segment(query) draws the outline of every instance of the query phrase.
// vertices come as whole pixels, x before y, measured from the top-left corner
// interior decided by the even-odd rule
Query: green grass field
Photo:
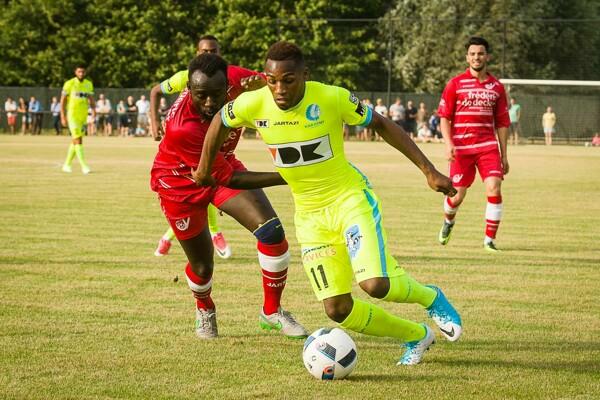
[[[418,281],[440,285],[462,314],[465,330],[460,342],[451,344],[440,337],[418,367],[395,367],[402,350],[395,340],[352,334],[358,346],[359,364],[346,381],[320,382],[309,376],[301,361],[302,342],[259,331],[257,320],[262,293],[253,237],[227,216],[220,223],[235,252],[230,260],[216,259],[213,295],[218,307],[220,339],[200,342],[193,334],[194,302],[183,276],[185,256],[177,244],[168,257],[153,257],[155,245],[167,226],[148,181],[156,144],[149,139],[85,138],[86,154],[94,173],[82,176],[75,161],[72,175],[59,172],[68,144],[67,137],[22,137],[2,135],[0,139],[0,362],[0,399],[331,399],[592,399],[600,396],[600,148],[523,146],[510,148],[511,171],[503,185],[505,212],[497,243],[505,252],[496,256],[482,250],[485,202],[482,184],[477,180],[460,211],[451,243],[443,248],[436,240],[441,221],[442,195],[429,191],[420,172],[385,143],[347,143],[348,157],[369,177],[382,200],[391,251]],[[293,209],[288,188],[274,188],[267,191],[288,232],[293,257],[283,304],[310,330],[332,325],[315,299],[301,265],[293,228]],[[240,142],[239,157],[254,170],[272,170],[265,146],[254,139]],[[418,305],[384,304],[386,308],[404,317],[431,323]],[[441,169],[445,171],[442,144],[421,147]],[[364,298],[356,286],[354,294]]]

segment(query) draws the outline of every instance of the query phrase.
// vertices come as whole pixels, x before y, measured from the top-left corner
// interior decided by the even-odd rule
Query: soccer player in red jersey
[[[250,173],[232,153],[239,136],[239,131],[230,136],[227,141],[232,147],[229,153],[225,144],[211,173],[218,185],[214,187],[197,187],[190,173],[196,168],[201,154],[205,136],[212,117],[226,103],[229,74],[235,71],[220,56],[213,54],[202,54],[193,59],[189,66],[187,87],[169,110],[165,122],[165,135],[159,146],[151,172],[151,188],[158,194],[162,209],[189,261],[185,272],[188,284],[196,300],[196,335],[201,338],[213,338],[218,335],[215,306],[211,296],[213,265],[213,246],[207,224],[207,207],[211,203],[231,216],[255,235],[258,240],[257,249],[263,277],[264,304],[259,317],[260,327],[269,330],[274,329],[289,337],[307,337],[306,331],[289,313],[281,308],[280,302],[286,280],[289,261],[288,245],[282,225],[263,191],[257,188],[285,183],[277,173]]]
[[[447,244],[454,226],[456,213],[475,177],[476,168],[485,184],[487,200],[484,248],[491,252],[498,252],[494,242],[503,211],[501,185],[504,175],[510,171],[507,156],[508,128],[510,124],[506,95],[503,85],[487,71],[487,64],[490,58],[488,41],[480,37],[471,37],[465,47],[467,51],[466,58],[469,68],[463,73],[451,79],[444,89],[438,110],[441,121],[441,129],[446,145],[446,156],[450,163],[449,175],[458,193],[452,197],[445,197],[444,204],[445,220],[439,234],[439,242],[443,245]]]

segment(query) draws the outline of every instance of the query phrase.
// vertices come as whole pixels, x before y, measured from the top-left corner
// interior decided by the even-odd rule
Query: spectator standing
[[[163,123],[166,117],[169,107],[167,103],[166,98],[162,97],[160,98],[158,110],[161,125]]]
[[[53,126],[55,130],[56,135],[60,135],[62,127],[60,121],[60,102],[59,102],[57,97],[53,96],[51,100],[50,109],[50,111],[52,115],[53,121]]]
[[[92,136],[96,135],[96,125],[95,108],[93,109],[89,106],[86,122],[87,122],[86,127],[86,131],[87,135]]]
[[[510,127],[510,131],[509,142],[515,145],[519,143],[520,125],[521,105],[517,103],[515,98],[514,97],[510,99],[509,115],[511,124]]]
[[[394,103],[390,106],[389,110],[389,114],[392,121],[404,128],[405,113],[405,109],[399,97],[397,97]]]
[[[120,99],[118,103],[116,109],[118,120],[117,122],[118,124],[119,133],[121,137],[126,137],[128,134],[129,125],[127,113],[127,108],[125,104],[124,100]]]
[[[30,125],[30,121],[28,111],[28,104],[23,97],[20,97],[18,101],[18,107],[17,111],[21,116],[21,135],[25,135],[24,134],[29,132]]]
[[[411,100],[407,101],[406,116],[406,125],[405,130],[409,133],[410,137],[414,139],[416,134],[416,120],[418,111]]]
[[[545,112],[542,117],[542,121],[543,129],[545,137],[545,145],[552,145],[552,136],[555,132],[555,127],[557,118],[555,114],[552,109],[552,107],[548,106]]]
[[[432,136],[435,142],[438,142],[442,141],[442,135],[440,125],[440,118],[436,110],[435,109],[429,119],[429,127],[432,134]]]
[[[594,147],[599,147],[600,145],[600,133],[596,133],[594,137],[592,139],[591,145]]]
[[[31,124],[31,135],[38,135],[41,133],[42,115],[42,110],[41,103],[33,96],[31,96],[29,104],[29,112]]]
[[[150,103],[146,99],[145,95],[141,95],[139,100],[135,103],[137,107],[138,114],[137,117],[137,125],[136,134],[142,136],[146,136],[149,126],[149,115],[148,115],[150,108]]]
[[[421,128],[421,126],[428,123],[427,118],[428,113],[424,102],[421,102],[417,111],[416,120],[417,126],[417,130]]]
[[[11,134],[16,134],[15,130],[17,113],[16,114],[18,107],[16,101],[11,98],[12,97],[7,97],[7,99],[5,102],[5,110],[7,118],[7,122],[8,130]]]
[[[103,94],[99,94],[99,97],[96,103],[97,126],[98,132],[102,132],[106,136],[110,136],[112,133],[112,119],[110,114],[112,110],[112,106],[109,99]]]
[[[381,98],[376,99],[376,105],[374,109],[375,111],[376,112],[385,118],[389,118],[388,109]],[[380,137],[377,131],[373,131],[374,135],[374,140],[379,141]]]
[[[134,132],[134,122],[137,117],[138,111],[138,109],[135,103],[133,96],[128,96],[126,105],[128,121],[128,134],[133,136]]]

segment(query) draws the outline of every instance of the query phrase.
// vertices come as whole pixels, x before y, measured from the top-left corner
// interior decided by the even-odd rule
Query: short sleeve
[[[65,82],[62,89],[62,95],[66,96],[69,95],[71,85],[72,81],[70,80],[69,80]]]
[[[183,91],[187,85],[188,77],[188,70],[183,70],[178,72],[166,80],[161,83],[160,86],[162,93],[167,94],[179,93]]]
[[[441,118],[445,118],[449,120],[453,120],[456,102],[456,88],[454,80],[451,80],[446,86],[442,94],[438,108],[438,114]]]
[[[247,106],[252,97],[252,91],[241,95],[236,99],[225,104],[220,113],[223,124],[229,128],[238,128],[244,126],[252,127],[252,124],[248,121],[247,114]]]
[[[496,128],[505,127],[510,127],[510,121],[508,109],[508,104],[506,94],[503,86],[500,86],[500,95],[495,105],[494,115],[495,119],[495,124]]]
[[[372,116],[372,109],[363,105],[359,100],[358,97],[346,89],[338,87],[336,87],[337,93],[338,110],[344,122],[349,125],[355,125],[366,126],[371,122]]]

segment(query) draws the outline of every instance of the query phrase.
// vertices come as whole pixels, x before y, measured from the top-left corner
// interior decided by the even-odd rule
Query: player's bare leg
[[[263,281],[264,304],[259,317],[260,327],[269,330],[274,329],[289,337],[298,338],[306,337],[307,333],[303,326],[298,323],[290,313],[282,309],[280,301],[286,283],[289,258],[288,245],[282,225],[268,199],[262,190],[252,190],[242,192],[219,206],[221,210],[231,216],[247,229],[255,235],[258,240],[257,246],[259,262],[262,269]]]
[[[501,187],[502,179],[498,177],[487,177],[484,181],[486,191],[487,201],[486,212],[485,216],[486,220],[486,226],[484,242],[484,247],[487,251],[494,252],[498,252],[494,242],[502,216],[503,206],[502,202]]]
[[[449,242],[451,233],[455,223],[455,218],[458,208],[463,201],[466,196],[467,191],[467,187],[456,187],[457,191],[456,195],[452,197],[444,197],[444,217],[445,217],[443,225],[440,230],[438,237],[439,244],[445,245]]]
[[[198,337],[204,339],[209,339],[216,338],[218,334],[216,315],[216,307],[211,297],[213,266],[214,268],[213,254],[214,250],[210,234],[207,226],[201,233],[193,238],[179,241],[188,259],[188,263],[185,272],[188,284],[196,300],[196,321],[195,330]]]

